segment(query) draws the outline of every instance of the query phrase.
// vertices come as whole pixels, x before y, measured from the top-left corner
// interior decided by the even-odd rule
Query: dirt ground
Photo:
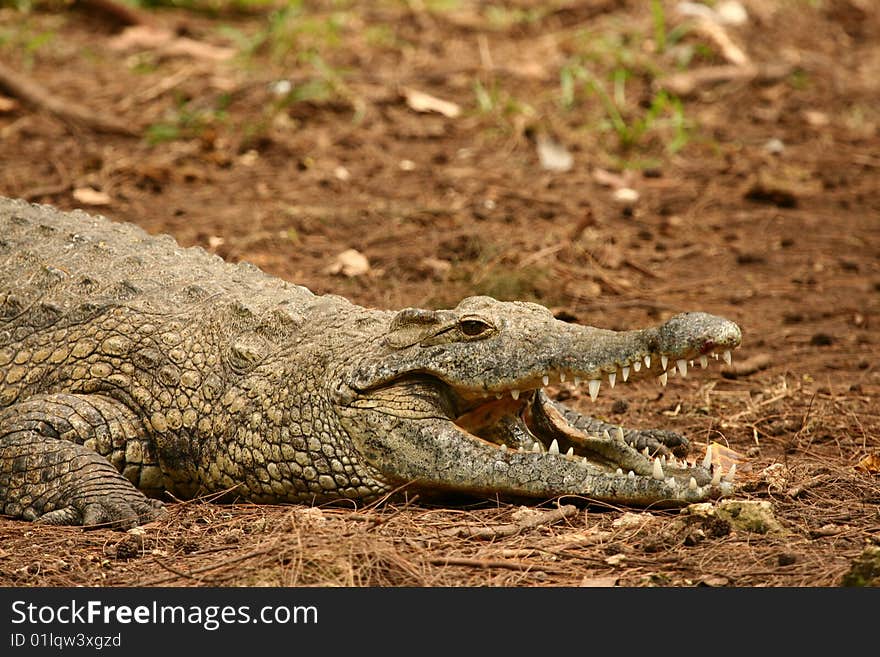
[[[831,586],[880,583],[880,368],[880,8],[869,0],[793,0],[718,2],[702,22],[674,2],[413,0],[268,2],[249,0],[154,2],[129,14],[109,2],[0,2],[0,194],[108,215],[216,252],[230,261],[248,260],[275,275],[373,307],[447,307],[472,294],[539,301],[572,321],[618,329],[651,325],[678,311],[703,309],[739,322],[745,337],[731,368],[714,363],[661,386],[642,381],[604,391],[595,403],[578,390],[558,388],[556,395],[581,410],[630,426],[661,426],[686,433],[700,456],[711,441],[739,455],[740,505],[716,506],[709,513],[613,508],[564,499],[527,508],[501,501],[442,507],[411,498],[362,508],[220,505],[207,500],[170,503],[168,516],[137,533],[45,527],[0,518],[0,586],[296,585],[307,586]],[[338,256],[350,248],[367,258],[342,270]],[[745,522],[746,508],[765,515]]]

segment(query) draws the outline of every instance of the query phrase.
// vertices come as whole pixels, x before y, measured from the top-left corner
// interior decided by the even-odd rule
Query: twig
[[[551,524],[563,519],[570,518],[577,515],[579,509],[573,505],[564,505],[553,510],[525,518],[515,523],[510,523],[481,528],[459,527],[443,532],[444,535],[485,540],[513,536],[525,531],[533,529],[542,525]]]
[[[623,264],[646,276],[650,278],[657,279],[662,278],[657,273],[643,266],[628,258],[623,260]]]
[[[689,96],[701,88],[709,85],[737,80],[746,81],[756,80],[771,81],[782,79],[792,71],[792,67],[788,65],[763,65],[748,64],[744,65],[728,65],[704,67],[668,76],[658,81],[660,87],[679,96]]]
[[[273,541],[272,543],[243,554],[226,559],[192,570],[189,574],[181,573],[156,559],[153,560],[159,565],[174,573],[175,576],[168,576],[157,578],[141,583],[140,586],[151,586],[161,584],[176,579],[176,576],[180,576],[195,579],[195,575],[220,568],[224,566],[240,562],[257,556],[261,556],[274,551],[278,550],[278,541]]]
[[[13,95],[25,102],[39,108],[44,109],[61,119],[74,124],[84,125],[96,131],[100,132],[133,136],[138,135],[129,126],[113,118],[95,113],[91,110],[68,99],[57,99],[41,86],[26,78],[0,63],[0,86]]]
[[[198,582],[201,582],[201,579],[192,575],[188,574],[173,567],[157,559],[153,559],[155,563],[162,568],[172,573],[178,577]],[[167,577],[164,581],[170,581],[176,578],[174,577]]]
[[[40,198],[51,197],[67,193],[73,187],[73,183],[69,181],[65,181],[52,185],[46,185],[35,187],[18,195],[24,200],[32,202]]]
[[[498,568],[521,571],[531,571],[538,570],[553,573],[564,573],[562,569],[540,564],[525,563],[517,561],[494,559],[485,560],[472,558],[450,557],[443,557],[429,559],[429,563],[433,565],[448,566],[460,566],[482,568]]]
[[[385,516],[374,516],[372,519],[372,525],[367,529],[371,530],[385,524],[407,510],[415,501],[419,499],[419,495],[415,494],[412,498],[408,497],[402,507],[396,509],[391,513]]]
[[[566,247],[566,244],[561,243],[552,245],[539,250],[527,256],[521,260],[516,269],[523,269],[539,261],[557,253]]]
[[[731,38],[721,25],[714,21],[704,19],[696,21],[696,29],[715,41],[721,51],[722,56],[730,63],[739,66],[745,65],[750,63],[749,57]]]
[[[799,484],[789,488],[785,491],[785,495],[792,498],[796,498],[806,490],[829,479],[829,475],[825,474],[820,474],[809,479]]]
[[[770,366],[772,361],[770,355],[765,353],[759,353],[745,360],[738,361],[723,368],[721,373],[724,378],[731,379],[753,374]]]

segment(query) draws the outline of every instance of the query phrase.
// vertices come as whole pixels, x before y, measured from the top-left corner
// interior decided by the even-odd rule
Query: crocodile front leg
[[[142,475],[145,468],[143,442],[136,437],[135,420],[122,405],[103,396],[56,394],[36,396],[0,410],[0,511],[8,515],[50,524],[107,525],[125,528],[154,519],[161,509],[161,502],[149,499],[118,471],[105,455],[124,468],[126,447],[139,462],[132,474]]]

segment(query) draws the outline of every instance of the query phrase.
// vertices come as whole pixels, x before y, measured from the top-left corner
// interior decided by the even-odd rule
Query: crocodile
[[[617,331],[562,321],[540,304],[473,296],[451,309],[371,309],[276,278],[247,263],[232,264],[198,247],[181,248],[170,235],[152,236],[132,223],[0,197],[0,512],[11,517],[51,524],[128,527],[157,518],[169,500],[209,495],[221,502],[363,504],[411,491],[428,496],[545,501],[567,495],[591,503],[673,507],[735,493],[734,472],[716,467],[710,453],[690,460],[688,438],[667,430],[624,428],[577,411],[554,399],[553,388],[578,386],[595,401],[601,386],[649,376],[661,382],[713,357],[728,360],[742,338],[737,323],[702,312],[681,312],[655,327]]]

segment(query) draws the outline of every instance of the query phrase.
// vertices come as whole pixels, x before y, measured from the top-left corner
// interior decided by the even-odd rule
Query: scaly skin
[[[676,505],[732,493],[734,485],[706,466],[678,462],[689,446],[684,437],[661,430],[619,430],[554,402],[541,390],[551,382],[634,377],[660,373],[661,356],[680,364],[737,347],[741,330],[728,320],[701,313],[679,314],[656,328],[619,332],[558,322],[543,306],[472,296],[450,310],[405,309],[398,312],[368,309],[267,276],[251,265],[230,265],[200,249],[182,249],[169,237],[152,238],[135,226],[0,198],[0,511],[12,516],[52,523],[128,526],[154,518],[166,491],[184,499],[209,492],[256,502],[319,503],[344,499],[370,501],[404,485],[423,491],[541,499],[567,495],[630,505]]]

